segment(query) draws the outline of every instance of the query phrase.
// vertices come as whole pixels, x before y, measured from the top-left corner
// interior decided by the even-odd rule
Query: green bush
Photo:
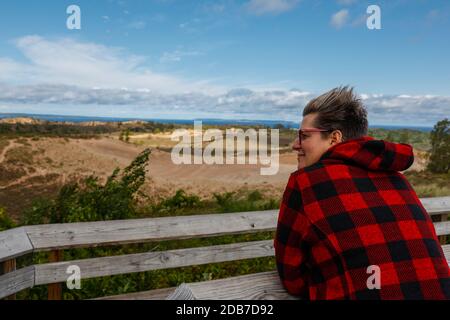
[[[31,208],[24,211],[23,218],[23,224],[62,223],[126,219],[135,217],[137,213],[136,206],[136,201],[139,194],[139,190],[145,181],[146,168],[151,150],[147,149],[140,154],[124,171],[120,176],[120,169],[116,169],[103,185],[99,183],[98,178],[93,176],[87,178],[81,184],[75,183],[70,183],[62,187],[57,198],[54,200],[41,199],[34,202]]]
[[[262,200],[263,198],[262,193],[261,195],[260,191],[256,190],[249,193],[247,197],[248,201],[254,201],[252,202]]]
[[[242,193],[238,194],[235,192],[227,192],[220,194],[214,193],[214,198],[219,208],[219,212],[239,212],[254,211],[275,209],[279,208],[279,201],[271,198],[265,200],[260,192],[258,190],[248,193]]]
[[[15,227],[15,223],[13,221],[6,213],[5,209],[1,207],[0,208],[0,231],[2,231],[10,229]]]
[[[152,207],[152,213],[175,213],[183,209],[190,209],[202,206],[201,205],[201,201],[199,197],[194,195],[187,195],[185,191],[180,189],[176,191],[176,193],[174,196],[164,200],[157,204]]]
[[[429,162],[427,169],[434,173],[445,173],[449,172],[450,168],[450,122],[447,118],[443,120],[438,122],[431,133],[431,152]]]

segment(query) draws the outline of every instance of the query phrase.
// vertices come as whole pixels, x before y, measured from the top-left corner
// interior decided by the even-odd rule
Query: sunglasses
[[[331,132],[334,130],[322,129],[315,128],[312,128],[308,129],[302,129],[298,130],[298,137],[300,145],[302,141],[302,136],[304,133],[313,132]]]

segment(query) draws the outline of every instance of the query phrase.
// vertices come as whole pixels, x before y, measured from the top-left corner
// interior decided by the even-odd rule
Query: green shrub
[[[120,176],[120,169],[116,169],[103,185],[98,182],[98,177],[92,176],[85,179],[82,184],[74,183],[70,183],[63,186],[55,200],[49,200],[41,199],[34,202],[31,208],[25,211],[23,215],[23,224],[30,224],[53,223],[61,223],[126,219],[135,217],[137,212],[136,207],[136,201],[139,194],[139,190],[145,181],[146,168],[151,150],[147,149],[140,154],[124,171]]]
[[[434,173],[445,173],[449,172],[450,168],[450,121],[447,119],[440,121],[435,125],[433,130],[431,133],[431,143],[432,147],[431,149],[430,160],[427,169]]]
[[[202,206],[201,205],[201,201],[199,197],[194,195],[187,195],[185,191],[180,189],[176,191],[176,194],[172,197],[164,200],[157,204],[152,207],[152,213],[164,213],[177,212],[183,209],[190,209]]]
[[[15,227],[15,223],[14,222],[6,213],[6,212],[4,208],[0,207],[0,231],[2,231],[10,229]]]
[[[249,193],[245,193],[227,192],[221,194],[215,193],[213,195],[220,212],[239,212],[254,211],[275,209],[279,208],[279,200],[271,199],[264,199],[261,193],[257,190]]]

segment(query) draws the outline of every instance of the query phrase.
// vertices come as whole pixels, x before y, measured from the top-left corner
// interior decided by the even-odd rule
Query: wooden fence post
[[[4,274],[15,271],[16,269],[16,259],[10,259],[12,260],[7,260],[2,263],[2,269],[0,273],[0,274]],[[6,300],[16,300],[16,294],[14,294],[4,298]]]
[[[431,216],[433,222],[442,222],[447,221],[447,217],[448,215],[449,214],[445,213],[443,214],[442,214]],[[439,241],[441,245],[445,245],[446,243],[446,241],[447,235],[440,235],[442,236],[438,236]]]
[[[63,284],[59,283],[48,284],[48,300],[61,300],[62,298],[62,285]],[[58,262],[62,260],[63,256],[63,251],[61,250],[54,250],[50,252],[49,261],[50,262]]]

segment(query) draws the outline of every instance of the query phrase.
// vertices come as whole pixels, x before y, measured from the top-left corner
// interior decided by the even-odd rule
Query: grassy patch
[[[178,216],[182,215],[199,214],[257,211],[275,209],[279,209],[280,200],[273,198],[267,198],[262,195],[260,191],[254,191],[244,190],[246,191],[218,193],[214,194],[212,198],[204,200],[200,200],[199,196],[187,194],[184,190],[178,190],[174,196],[166,198],[143,207],[141,210],[141,215],[147,217]]]
[[[0,153],[2,153],[5,147],[6,148],[9,144],[9,140],[5,138],[1,137],[0,138]]]
[[[33,154],[31,150],[27,147],[23,146],[20,147],[16,147],[9,150],[7,152],[5,156],[6,160],[7,163],[15,165],[20,165],[25,164],[32,165],[33,163]]]
[[[15,142],[19,144],[21,144],[28,147],[31,147],[31,145],[28,141],[28,140],[24,138],[20,138],[15,141]]]
[[[13,167],[7,166],[3,164],[0,164],[0,184],[5,184],[13,182],[26,174],[26,172],[23,168],[19,167]]]
[[[433,197],[450,196],[450,173],[446,174],[437,174],[431,173],[427,171],[408,171],[404,173],[404,174],[413,187],[419,197]]]

